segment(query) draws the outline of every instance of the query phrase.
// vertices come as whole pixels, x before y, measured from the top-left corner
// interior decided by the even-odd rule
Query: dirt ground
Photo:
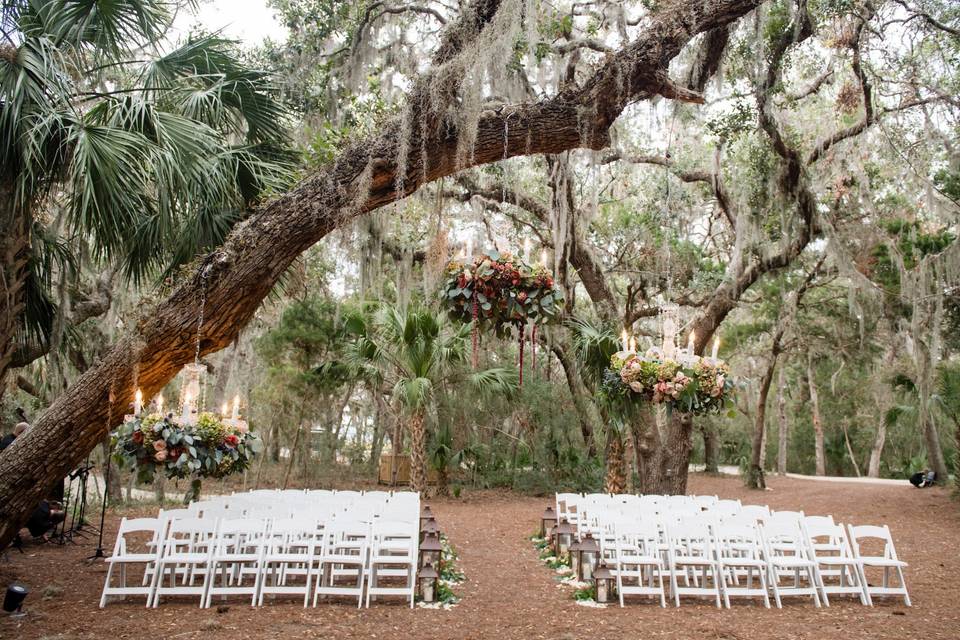
[[[142,600],[112,604],[102,611],[97,606],[105,571],[104,563],[83,561],[95,549],[95,538],[80,546],[29,545],[23,554],[11,550],[0,562],[0,585],[17,578],[28,586],[27,616],[18,620],[0,617],[0,639],[177,638],[415,638],[446,639],[483,638],[632,639],[636,638],[783,639],[808,638],[957,640],[960,636],[960,586],[960,504],[951,500],[947,490],[826,483],[770,477],[771,492],[747,492],[737,478],[696,475],[691,478],[690,493],[707,493],[814,514],[833,514],[839,521],[860,524],[890,524],[901,558],[911,563],[906,576],[914,606],[908,609],[899,601],[885,601],[870,609],[850,600],[833,602],[829,608],[815,609],[809,601],[789,600],[783,610],[765,610],[758,601],[738,601],[731,610],[718,610],[706,602],[685,601],[680,609],[639,603],[599,610],[576,605],[568,588],[559,588],[551,570],[540,564],[529,538],[548,499],[489,492],[467,493],[460,499],[430,501],[441,525],[460,554],[460,566],[468,580],[458,588],[463,601],[450,611],[418,609],[383,603],[361,611],[347,604],[324,604],[307,610],[295,604],[271,604],[255,610],[237,600],[224,611],[198,609],[192,601],[163,603],[157,610],[144,610]],[[107,539],[111,549],[118,518],[109,517]]]

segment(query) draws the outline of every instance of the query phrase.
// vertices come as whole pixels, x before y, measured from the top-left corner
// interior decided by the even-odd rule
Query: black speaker
[[[3,603],[3,610],[8,613],[18,612],[21,608],[22,604],[29,592],[25,586],[15,583],[8,585]]]

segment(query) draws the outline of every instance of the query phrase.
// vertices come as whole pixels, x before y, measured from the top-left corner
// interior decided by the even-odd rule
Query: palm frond
[[[488,398],[499,395],[510,395],[518,389],[519,381],[518,372],[512,368],[498,367],[470,373],[467,377],[468,384],[476,390],[483,396]]]
[[[584,369],[588,371],[593,378],[599,379],[608,367],[612,356],[619,351],[621,347],[618,336],[610,329],[594,325],[586,321],[574,318],[569,321],[568,325],[572,331],[575,350],[578,358]]]

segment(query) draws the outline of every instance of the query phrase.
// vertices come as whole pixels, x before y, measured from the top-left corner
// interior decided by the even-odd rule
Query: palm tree
[[[605,491],[609,493],[623,493],[626,489],[628,467],[624,442],[626,422],[633,417],[629,407],[622,402],[612,398],[604,398],[600,393],[600,383],[609,368],[611,357],[620,350],[620,344],[615,333],[607,328],[596,326],[582,320],[572,319],[569,323],[574,339],[574,344],[578,359],[586,375],[583,379],[595,381],[591,386],[600,401],[598,406],[603,418],[603,422],[607,427],[605,457],[606,474],[605,481]]]
[[[264,189],[280,186],[290,166],[284,108],[271,97],[272,86],[266,73],[248,68],[238,59],[234,44],[214,34],[191,38],[164,54],[161,50],[179,3],[166,0],[0,0],[0,198],[0,389],[16,350],[49,339],[55,304],[48,294],[51,272],[66,270],[81,247],[96,261],[135,281],[170,270],[219,243]],[[47,232],[53,219],[64,234],[77,239],[74,246],[50,245]]]
[[[423,493],[427,488],[426,419],[435,402],[437,391],[445,385],[468,384],[483,394],[508,393],[517,387],[517,372],[511,369],[493,368],[481,371],[468,371],[464,369],[471,332],[471,325],[452,326],[445,316],[420,308],[401,309],[384,305],[376,311],[372,318],[357,317],[352,324],[359,336],[355,344],[354,361],[360,366],[370,369],[370,377],[382,379],[392,391],[392,396],[405,411],[410,439],[412,488]]]

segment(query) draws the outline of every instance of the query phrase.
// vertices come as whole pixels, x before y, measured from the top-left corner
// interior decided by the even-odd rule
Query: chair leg
[[[108,598],[107,593],[110,583],[113,568],[116,563],[110,562],[112,563],[108,563],[108,569],[105,580],[100,602],[99,606],[101,609],[105,607]],[[149,602],[149,595],[148,600]]]
[[[906,586],[902,568],[901,567],[897,567],[898,576],[903,593],[904,601],[905,605],[909,607],[912,606],[908,593]]]

